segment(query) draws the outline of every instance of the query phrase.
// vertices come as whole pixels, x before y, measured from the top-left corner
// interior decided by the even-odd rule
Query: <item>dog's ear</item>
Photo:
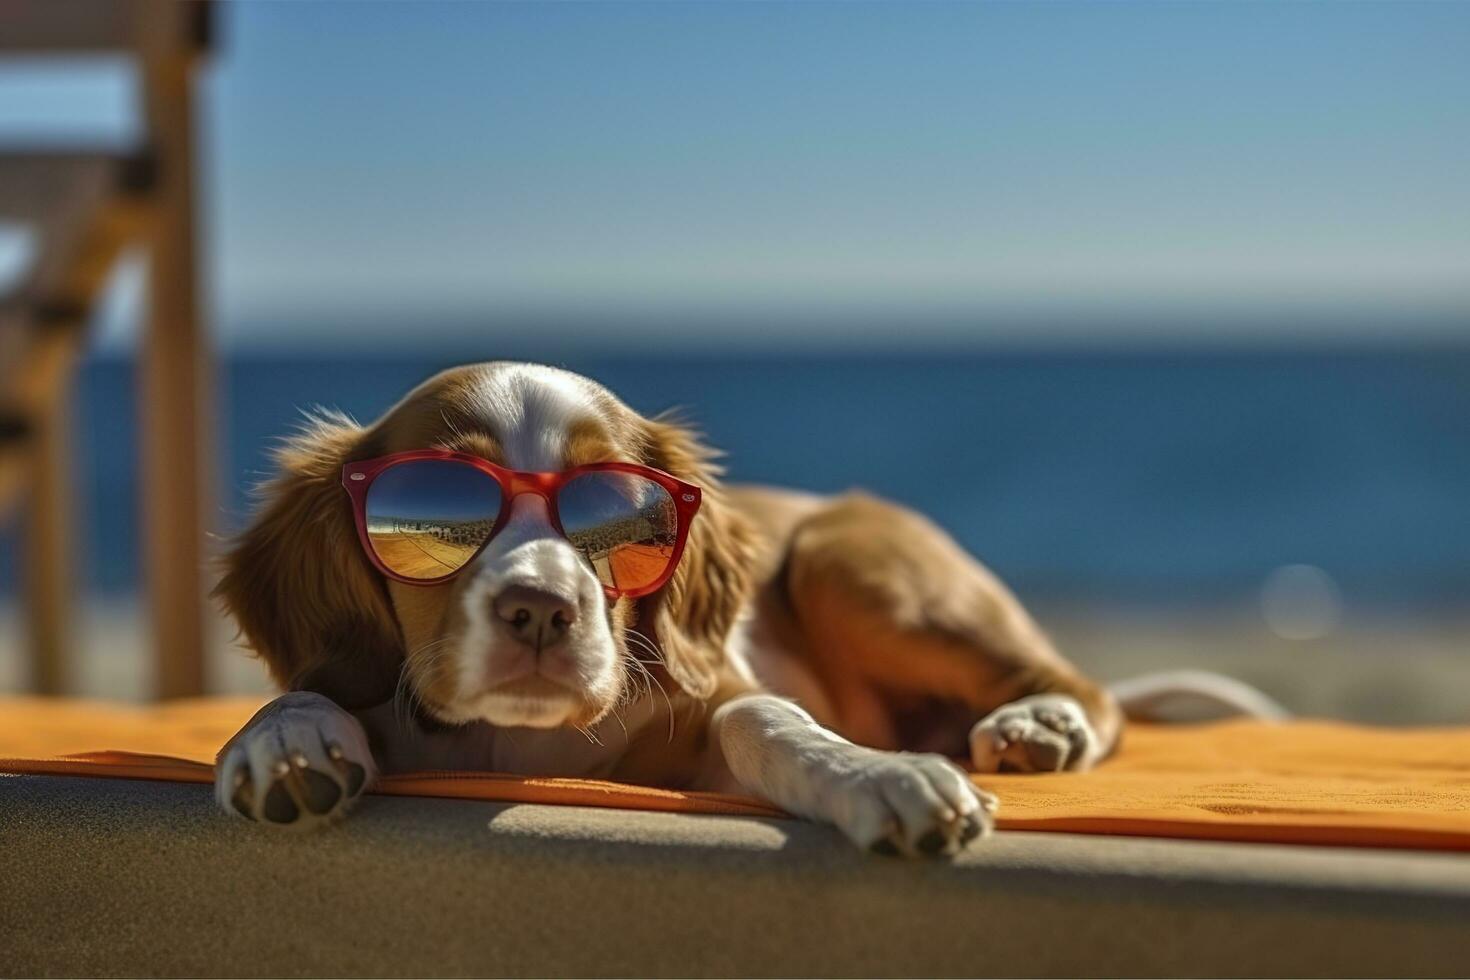
[[[358,448],[365,431],[345,416],[321,412],[275,454],[280,473],[263,489],[266,502],[250,526],[232,542],[223,560],[224,574],[214,593],[234,617],[251,647],[265,660],[274,678],[285,690],[315,690],[351,710],[391,699],[403,657],[401,636],[384,584],[363,554],[357,538],[350,501],[340,484],[341,467]]]
[[[726,658],[725,646],[733,625],[752,588],[756,538],[753,526],[724,500],[718,479],[721,470],[713,461],[715,454],[704,446],[688,427],[667,417],[643,421],[644,456],[648,464],[702,488],[702,503],[691,527],[681,560],[669,582],[658,592],[640,601],[638,622],[661,645],[668,674],[689,695],[703,699],[714,693]]]

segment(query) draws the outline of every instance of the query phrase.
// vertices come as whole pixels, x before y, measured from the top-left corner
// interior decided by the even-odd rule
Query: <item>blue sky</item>
[[[684,323],[765,342],[849,336],[849,324],[866,320],[975,339],[1149,330],[1184,339],[1299,317],[1298,331],[1378,330],[1419,315],[1470,312],[1470,3],[935,3],[931,4],[237,4],[224,9],[223,48],[205,83],[208,247],[216,318],[228,343],[313,340],[349,321],[380,341],[534,317],[575,333],[614,320],[655,340]],[[0,73],[0,130],[128,132],[127,105],[113,68],[70,74]]]

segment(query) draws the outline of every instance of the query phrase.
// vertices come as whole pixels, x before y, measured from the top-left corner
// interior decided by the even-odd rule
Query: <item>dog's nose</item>
[[[513,585],[504,589],[492,602],[493,612],[506,626],[511,635],[516,639],[539,650],[550,648],[564,639],[577,615],[575,602],[555,593],[528,586]]]

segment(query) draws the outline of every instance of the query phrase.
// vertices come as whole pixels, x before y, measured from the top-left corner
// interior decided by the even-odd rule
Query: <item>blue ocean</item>
[[[932,516],[1030,600],[1223,607],[1251,600],[1270,571],[1295,562],[1321,566],[1337,583],[1349,608],[1447,608],[1470,602],[1470,349],[1384,350],[999,352],[763,356],[574,353],[555,362],[600,379],[645,413],[680,405],[726,453],[730,478],[830,491],[860,486],[907,503]],[[348,350],[333,355],[233,356],[222,365],[219,386],[218,526],[237,528],[249,510],[248,488],[267,474],[269,448],[313,404],[337,407],[369,421],[431,371],[484,356],[484,350],[362,356]],[[81,528],[77,562],[93,592],[129,593],[139,585],[134,364],[124,356],[92,356],[81,369],[76,422]],[[15,528],[0,536],[0,588],[14,589]]]

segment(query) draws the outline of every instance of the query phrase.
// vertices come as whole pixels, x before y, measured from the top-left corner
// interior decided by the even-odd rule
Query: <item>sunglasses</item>
[[[514,499],[527,493],[544,498],[554,528],[582,553],[610,597],[638,597],[659,590],[670,578],[684,550],[690,524],[700,504],[701,489],[658,470],[635,464],[614,462],[590,464],[552,473],[516,472],[469,454],[419,449],[345,465],[341,481],[352,500],[360,543],[377,569],[390,578],[411,585],[434,585],[450,580],[472,562],[509,520]]]

